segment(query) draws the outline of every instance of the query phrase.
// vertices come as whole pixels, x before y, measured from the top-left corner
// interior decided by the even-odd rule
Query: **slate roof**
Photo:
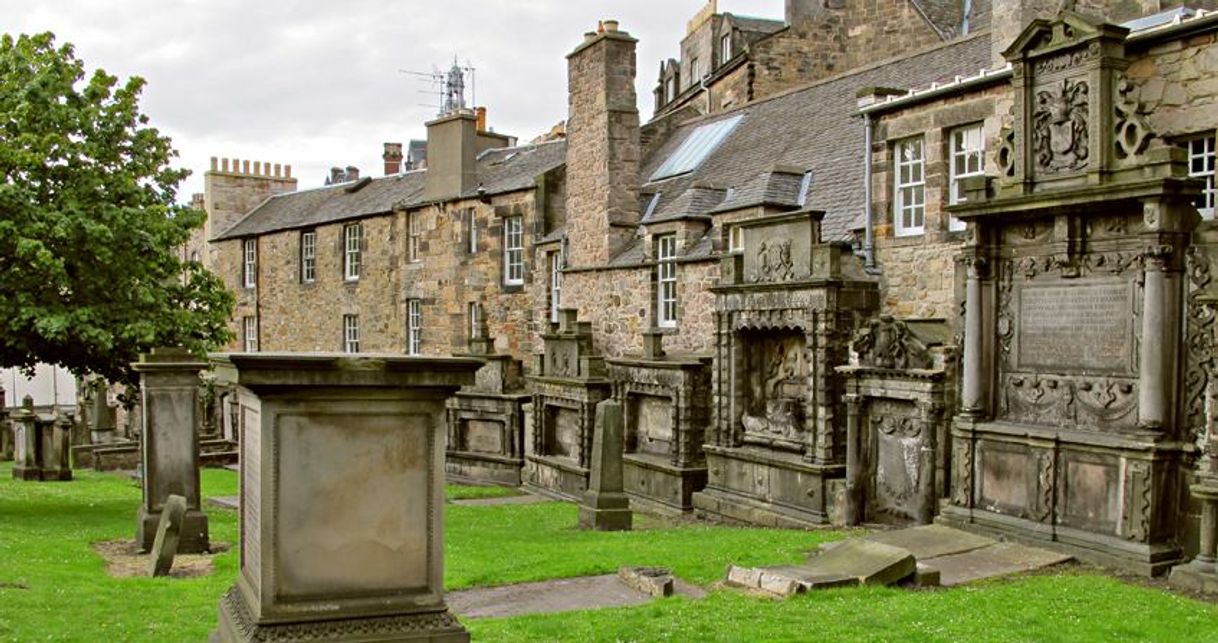
[[[963,21],[964,13],[964,3],[960,0],[911,0],[912,4],[926,17],[940,37],[946,39],[954,38],[959,32]]]
[[[664,191],[664,200],[676,199],[683,190],[696,183],[730,187],[744,193],[758,177],[778,165],[809,170],[813,173],[805,207],[826,211],[822,230],[826,241],[847,240],[849,224],[864,210],[862,184],[864,134],[862,120],[856,117],[858,89],[873,86],[914,87],[973,73],[990,65],[989,34],[984,32],[912,55],[864,68],[725,112],[687,122],[675,128],[670,137],[643,161],[640,176],[650,176],[696,126],[743,113],[742,122],[700,166],[688,174],[645,184],[644,191]]]
[[[778,19],[770,19],[726,13],[725,16],[738,30],[749,32],[757,32],[768,34],[776,32],[786,27],[784,20]]]
[[[212,240],[216,241],[261,234],[288,229],[308,227],[391,212],[396,207],[413,207],[427,202],[423,197],[426,169],[389,176],[374,178],[365,186],[351,193],[346,189],[359,184],[351,182],[281,194],[268,198],[230,228]],[[534,187],[536,177],[565,163],[566,140],[489,150],[479,155],[477,165],[479,181],[487,194],[500,194]],[[477,188],[462,193],[461,198],[477,197]]]
[[[730,197],[711,212],[724,212],[762,205],[791,208],[800,207],[800,192],[803,182],[804,171],[799,170],[775,169],[776,170],[759,172],[755,177],[748,179],[740,186],[733,189]]]

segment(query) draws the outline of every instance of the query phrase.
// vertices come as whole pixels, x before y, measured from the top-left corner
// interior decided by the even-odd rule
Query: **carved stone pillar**
[[[1141,352],[1140,357],[1139,426],[1157,429],[1169,425],[1170,404],[1174,377],[1174,350],[1177,344],[1173,320],[1177,318],[1174,313],[1178,305],[1177,298],[1169,291],[1167,269],[1174,248],[1168,245],[1156,245],[1147,248],[1145,254]]]
[[[847,417],[846,430],[846,460],[847,464],[845,525],[858,525],[861,521],[862,496],[864,483],[864,475],[862,459],[862,431],[860,426],[861,398],[858,394],[851,393],[845,396]]]
[[[919,453],[921,475],[918,481],[920,503],[919,512],[919,524],[930,524],[934,518],[938,496],[935,482],[937,474],[936,457],[938,438],[937,434],[943,411],[943,405],[920,399],[917,404],[918,410],[918,420],[922,437]]]
[[[976,257],[967,259],[967,274],[964,347],[963,354],[963,378],[961,407],[967,413],[974,416],[984,415],[987,410],[988,393],[986,383],[988,379],[984,369],[983,290],[982,280],[987,266],[986,259]]]

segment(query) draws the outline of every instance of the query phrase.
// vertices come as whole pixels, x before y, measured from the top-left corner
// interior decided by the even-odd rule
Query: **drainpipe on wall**
[[[872,165],[871,156],[873,133],[873,124],[870,114],[863,113],[865,131],[864,168],[864,181],[865,219],[863,252],[864,256],[864,269],[869,274],[878,274],[879,271],[875,264],[874,249],[872,191]]]

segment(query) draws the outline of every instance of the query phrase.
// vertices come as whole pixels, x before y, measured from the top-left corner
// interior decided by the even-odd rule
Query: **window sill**
[[[520,283],[506,283],[502,284],[502,291],[508,293],[516,293],[523,292],[524,288],[524,283],[522,282]]]

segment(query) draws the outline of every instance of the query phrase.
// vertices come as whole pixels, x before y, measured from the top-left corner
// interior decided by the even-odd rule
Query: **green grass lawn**
[[[1091,573],[1069,571],[948,590],[916,591],[881,589],[828,591],[779,602],[714,588],[701,602],[676,597],[637,607],[498,619],[470,620],[466,623],[476,640],[542,641],[719,640],[987,640],[1002,641],[1111,640],[1218,641],[1218,607]],[[218,599],[236,575],[236,551],[217,556],[215,575],[190,579],[110,578],[101,559],[88,547],[91,542],[133,537],[140,492],[128,478],[79,470],[71,483],[29,483],[11,480],[11,463],[0,465],[0,641],[203,641],[215,625]],[[636,532],[587,534],[576,529],[576,508],[563,503],[524,505],[446,507],[446,582],[450,589],[607,572],[627,564],[669,565],[684,579],[707,586],[721,578],[726,563],[773,564],[797,561],[822,541],[842,534],[672,524],[636,515]],[[224,469],[203,471],[204,496],[236,495],[236,475]],[[233,543],[236,536],[235,512],[208,507],[213,540]],[[455,498],[511,493],[490,488],[449,486],[445,496]]]

